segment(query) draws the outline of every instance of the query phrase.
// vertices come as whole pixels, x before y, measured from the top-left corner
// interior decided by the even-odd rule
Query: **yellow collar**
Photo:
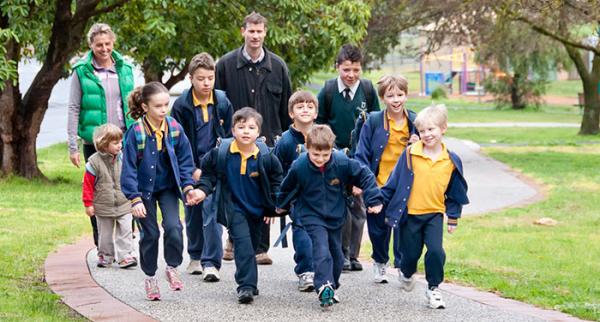
[[[255,145],[252,153],[248,155],[246,155],[240,151],[239,147],[238,146],[237,141],[233,140],[232,144],[230,146],[230,153],[238,153],[245,159],[247,159],[251,157],[252,156],[256,159],[258,155],[259,151],[259,150],[258,146]]]
[[[144,123],[146,126],[146,130],[148,134],[156,133],[160,131],[161,131],[164,133],[166,133],[168,131],[168,127],[166,122],[164,119],[158,127],[156,127],[151,123],[147,117],[144,117],[145,121]]]
[[[419,156],[425,158],[429,158],[430,160],[430,157],[424,154],[423,151],[423,145],[422,141],[419,141],[411,145],[410,152],[410,154],[413,155]],[[439,158],[436,161],[440,160],[449,159],[449,154],[445,145],[446,144],[442,142],[442,151]]]
[[[404,109],[404,116],[405,116],[404,120],[404,124],[401,126],[391,117],[389,113],[386,112],[385,114],[387,118],[388,122],[390,128],[392,128],[397,131],[400,131],[406,124],[407,126],[408,115],[406,109]]]
[[[191,92],[192,90],[193,103],[195,107],[198,106],[203,106],[214,105],[213,94],[211,90],[211,92],[208,100],[206,105],[201,104],[199,98],[197,98],[193,89],[192,87]]]

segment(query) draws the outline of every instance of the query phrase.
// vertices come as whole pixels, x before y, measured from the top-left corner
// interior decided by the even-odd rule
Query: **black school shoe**
[[[350,260],[349,260],[346,258],[344,258],[344,262],[343,266],[342,271],[350,271],[351,269],[351,264]]]
[[[253,294],[256,292],[250,289],[243,289],[238,292],[238,302],[241,304],[250,304],[252,301],[253,303]]]
[[[350,270],[353,271],[362,271],[363,269],[362,264],[356,259],[350,259]]]

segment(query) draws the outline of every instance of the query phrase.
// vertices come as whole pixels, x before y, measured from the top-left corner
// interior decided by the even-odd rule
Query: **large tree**
[[[36,141],[44,115],[48,107],[48,100],[54,86],[60,78],[65,75],[65,66],[68,60],[78,49],[87,30],[88,22],[93,18],[122,6],[127,0],[102,1],[98,0],[80,0],[76,1],[66,0],[47,1],[35,0],[5,0],[0,4],[0,40],[4,47],[0,51],[0,139],[0,172],[4,174],[15,174],[29,178],[42,176],[37,164]],[[17,64],[21,59],[27,57],[35,57],[42,62],[42,66],[25,94],[19,92]]]
[[[189,59],[195,54],[204,51],[208,52],[216,58],[243,44],[240,29],[243,17],[253,11],[259,12],[268,19],[268,32],[265,44],[269,49],[283,58],[289,67],[294,87],[300,86],[316,71],[321,70],[329,64],[333,65],[333,59],[340,46],[345,43],[359,43],[365,35],[370,15],[370,7],[366,2],[358,0],[342,0],[334,3],[326,0],[301,1],[293,0],[274,0],[211,2],[204,0],[191,2],[178,0],[167,3],[134,0],[121,10],[110,15],[109,20],[119,36],[119,47],[129,54],[143,69],[146,81],[154,80],[163,82],[169,88],[185,77]],[[168,15],[162,14],[168,10]]]

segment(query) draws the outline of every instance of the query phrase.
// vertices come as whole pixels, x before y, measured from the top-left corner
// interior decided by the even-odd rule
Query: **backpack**
[[[225,120],[225,116],[227,113],[227,105],[220,103],[227,98],[223,91],[215,90],[216,99],[219,103],[214,105],[214,111],[216,119],[219,122],[214,122],[214,129],[216,133],[219,138],[226,138],[227,134],[223,128]]]
[[[137,148],[137,160],[142,160],[145,147],[146,139],[147,135],[145,129],[144,130],[143,118],[139,118],[132,126],[135,135]],[[176,120],[170,116],[166,116],[166,120],[168,127],[168,136],[171,141],[172,145],[175,146],[179,138],[180,132],[177,126],[178,124]]]
[[[357,148],[361,130],[366,121],[369,119],[367,112],[364,110],[362,110],[356,120],[354,128],[351,132],[350,148],[348,152],[348,156],[352,158],[353,158]]]
[[[331,107],[333,99],[333,95],[338,92],[337,89],[337,77],[326,81],[324,86],[325,96],[325,107],[326,115],[329,115],[329,110]],[[366,110],[373,110],[374,106],[374,101],[375,97],[373,96],[374,90],[372,83],[368,80],[360,79],[360,86],[362,87],[365,98],[367,103]]]

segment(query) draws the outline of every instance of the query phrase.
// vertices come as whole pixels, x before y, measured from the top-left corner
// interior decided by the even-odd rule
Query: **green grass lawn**
[[[500,144],[519,145],[538,146],[543,145],[547,146],[562,145],[573,145],[591,143],[600,143],[600,135],[590,135],[582,136],[577,134],[579,130],[578,128],[456,128],[450,127],[445,135],[465,139],[471,140],[483,145],[490,144]]]
[[[600,281],[596,276],[600,269],[600,213],[598,209],[600,202],[600,145],[582,146],[484,148],[487,154],[534,178],[547,188],[547,199],[532,205],[498,212],[482,216],[462,218],[457,231],[454,235],[445,234],[445,248],[447,252],[446,281],[472,286],[510,298],[530,303],[545,308],[559,310],[585,319],[600,320]],[[550,217],[558,221],[558,225],[553,227],[535,225],[533,221],[543,217]],[[367,244],[362,250],[363,258],[370,257],[371,245]],[[419,271],[423,272],[422,261]]]
[[[60,144],[38,151],[39,165],[50,181],[29,181],[19,178],[8,178],[0,179],[0,246],[0,320],[19,321],[49,321],[84,320],[60,303],[59,297],[51,293],[43,279],[43,264],[47,255],[61,245],[74,242],[78,237],[90,230],[89,220],[85,215],[80,197],[81,193],[82,170],[74,168],[69,162],[66,144]]]
[[[583,93],[583,86],[581,80],[557,80],[549,83],[546,91],[546,95],[564,96],[571,97],[577,97],[578,93]]]

